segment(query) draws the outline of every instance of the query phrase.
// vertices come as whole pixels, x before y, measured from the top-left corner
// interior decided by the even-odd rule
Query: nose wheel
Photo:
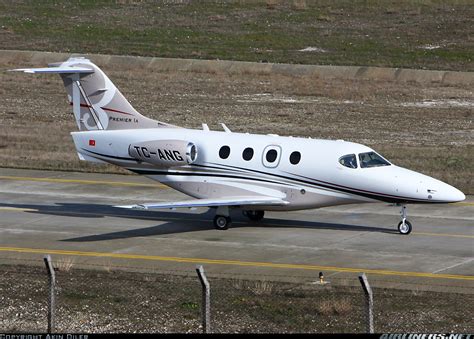
[[[400,221],[398,225],[398,229],[399,233],[403,235],[407,235],[411,233],[412,229],[412,225],[407,219],[407,207],[404,205],[403,205],[400,212],[402,220]]]
[[[411,223],[407,220],[403,221],[400,221],[398,225],[398,230],[400,234],[407,235],[411,232],[412,228],[412,227]]]

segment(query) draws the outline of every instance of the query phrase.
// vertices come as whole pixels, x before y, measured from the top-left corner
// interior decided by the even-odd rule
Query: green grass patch
[[[416,68],[466,70],[474,70],[472,51],[474,37],[470,28],[474,25],[474,7],[467,1],[343,1],[228,1],[224,2],[206,1],[72,1],[58,0],[54,1],[18,1],[13,4],[0,3],[0,43],[3,49],[26,49],[65,52],[122,54],[150,56],[263,61],[285,63],[386,66]],[[318,52],[301,52],[305,47],[316,47],[322,49]]]

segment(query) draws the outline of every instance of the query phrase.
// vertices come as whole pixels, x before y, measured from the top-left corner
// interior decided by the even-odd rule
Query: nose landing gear
[[[400,212],[402,220],[399,222],[398,226],[398,230],[400,234],[407,235],[411,233],[412,229],[412,225],[407,219],[407,207],[404,205],[403,204]]]

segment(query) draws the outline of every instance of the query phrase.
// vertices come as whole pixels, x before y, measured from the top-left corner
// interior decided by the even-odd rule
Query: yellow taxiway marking
[[[71,179],[49,178],[22,177],[12,176],[0,176],[0,179],[22,181],[34,181],[41,182],[64,183],[69,183],[88,184],[101,185],[124,186],[149,187],[162,188],[169,188],[162,184],[156,183],[158,184],[147,184],[128,182],[103,181],[91,180]]]
[[[298,264],[272,263],[270,262],[256,262],[232,260],[209,259],[197,258],[172,257],[145,255],[121,253],[94,252],[63,250],[27,248],[13,247],[0,247],[0,251],[7,252],[48,254],[69,255],[73,256],[100,257],[124,259],[146,260],[172,262],[204,264],[211,264],[267,268],[296,269],[341,272],[345,272],[358,273],[363,272],[371,274],[382,275],[433,278],[449,279],[466,280],[470,280],[474,281],[474,276],[446,274],[439,274],[419,272],[410,272],[386,270],[377,269],[355,268]]]
[[[456,203],[453,203],[453,205],[469,206],[474,206],[474,202],[460,202]]]

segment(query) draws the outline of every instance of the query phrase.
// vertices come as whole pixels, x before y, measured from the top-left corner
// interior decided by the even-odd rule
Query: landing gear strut
[[[229,215],[229,207],[227,206],[219,206],[216,211],[216,215],[213,220],[214,226],[217,230],[227,230],[230,226],[232,221]]]
[[[264,217],[264,211],[258,210],[243,210],[242,213],[251,220],[254,221],[259,221],[263,219]]]
[[[412,231],[412,225],[407,219],[407,207],[404,205],[403,204],[400,212],[402,220],[399,222],[398,226],[398,230],[400,234],[407,235]]]

